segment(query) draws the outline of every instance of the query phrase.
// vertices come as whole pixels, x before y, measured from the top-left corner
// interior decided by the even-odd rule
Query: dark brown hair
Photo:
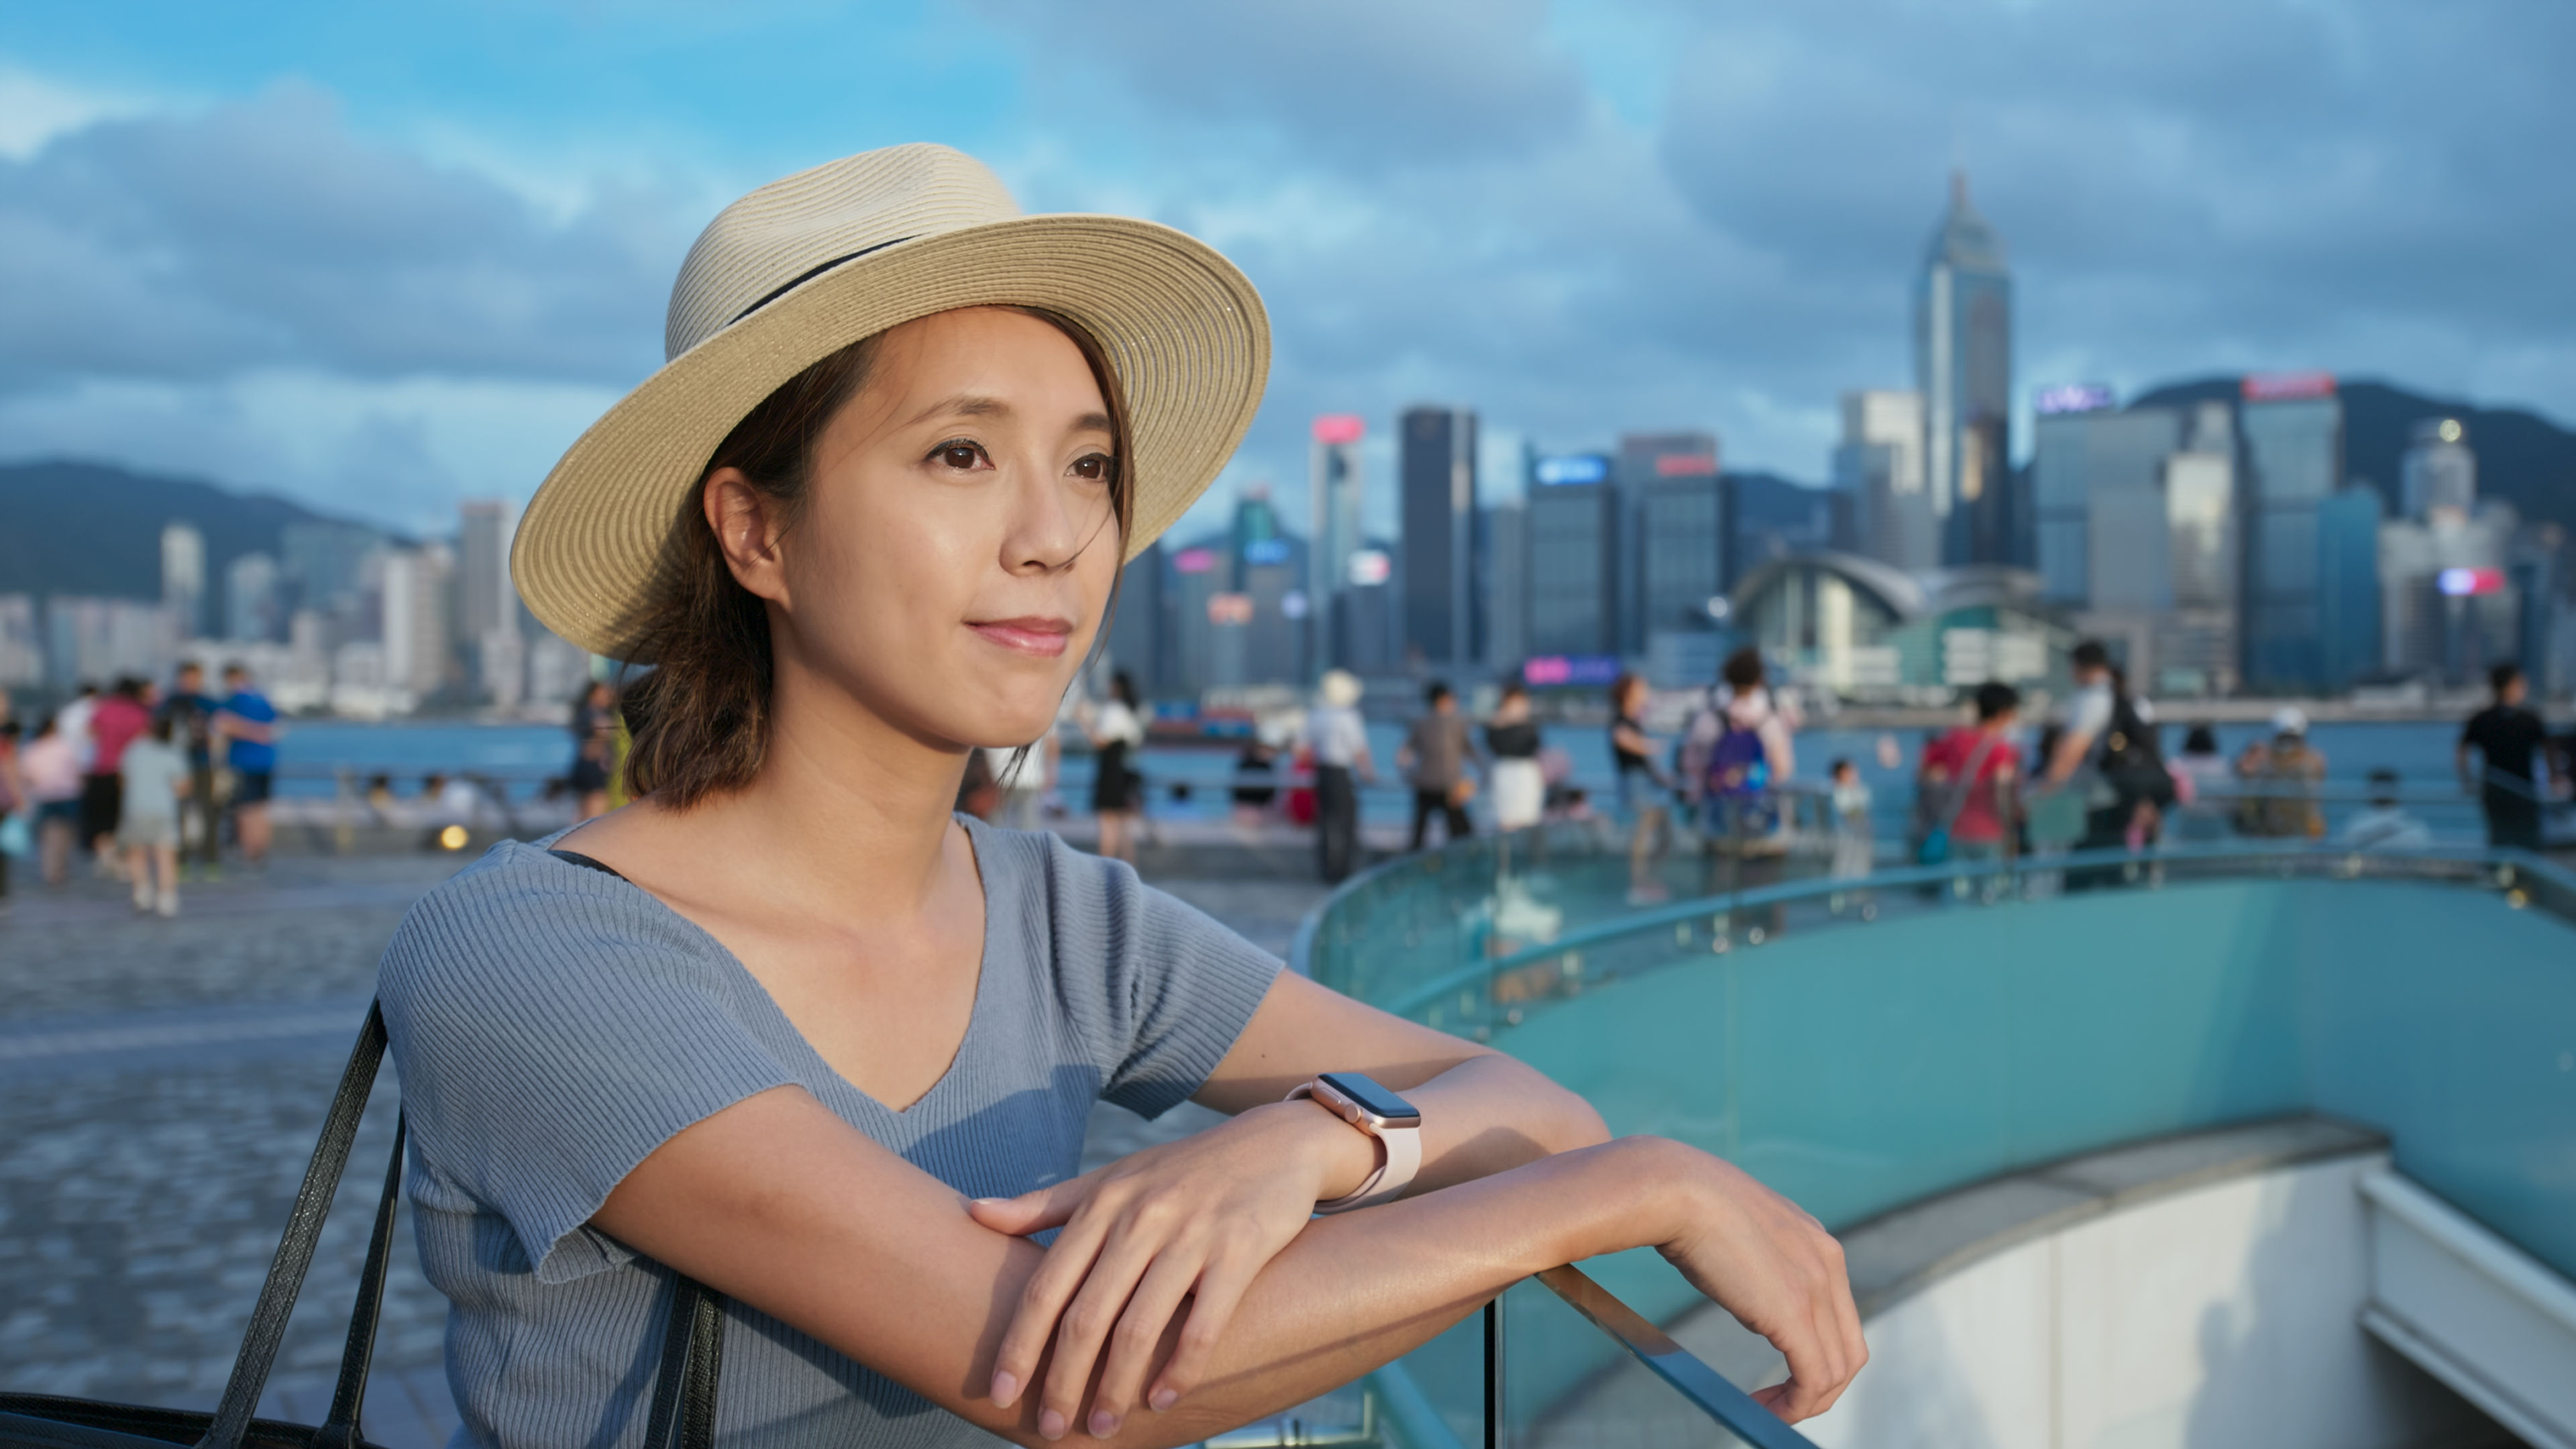
[[[782,509],[786,530],[792,532],[805,506],[815,446],[830,421],[866,385],[882,334],[844,347],[799,372],[745,416],[716,448],[683,503],[666,547],[663,581],[646,625],[657,666],[624,688],[621,705],[633,740],[625,765],[628,790],[679,810],[750,784],[765,760],[771,726],[774,657],[766,604],[736,581],[702,510],[706,479],[733,467]],[[1093,373],[1111,417],[1116,470],[1110,498],[1123,540],[1132,496],[1130,429],[1122,395],[1098,345],[1084,329],[1061,316],[1030,308],[1009,308],[1050,323],[1072,340]]]

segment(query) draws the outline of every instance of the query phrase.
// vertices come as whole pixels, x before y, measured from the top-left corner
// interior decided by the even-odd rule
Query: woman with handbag
[[[412,1135],[411,1190],[424,1269],[451,1300],[447,1366],[471,1444],[631,1446],[643,1437],[664,1322],[712,1289],[723,1353],[691,1407],[722,1445],[1033,1445],[1075,1433],[1141,1445],[1185,1444],[1299,1402],[1412,1348],[1522,1276],[1555,1263],[1648,1244],[1785,1351],[1794,1377],[1762,1396],[1793,1418],[1829,1406],[1865,1356],[1837,1249],[1812,1219],[1715,1157],[1651,1138],[1611,1142],[1590,1107],[1509,1058],[1337,997],[1112,862],[951,813],[968,752],[1041,735],[1100,634],[1121,569],[1214,478],[1253,417],[1267,363],[1260,299],[1222,256],[1176,231],[1115,217],[1022,216],[988,170],[945,147],[904,145],[787,177],[726,209],[689,252],[670,306],[669,361],[575,443],[530,504],[513,550],[520,593],[549,628],[603,656],[657,664],[628,691],[634,804],[536,846],[506,842],[415,906],[385,957],[379,987]],[[1150,1116],[1191,1098],[1233,1115],[1227,1124],[1076,1177],[1086,1114],[1103,1097]]]

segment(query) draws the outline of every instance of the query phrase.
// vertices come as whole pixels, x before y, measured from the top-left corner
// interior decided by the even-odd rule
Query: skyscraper
[[[1311,428],[1310,473],[1312,528],[1309,543],[1309,623],[1314,645],[1309,654],[1316,668],[1349,663],[1340,598],[1347,585],[1350,555],[1359,548],[1364,486],[1360,450],[1365,433],[1364,420],[1356,415],[1331,414],[1315,417]]]
[[[2470,515],[2476,504],[2476,460],[2462,424],[2456,419],[2425,419],[2414,424],[2410,446],[2401,460],[2401,496],[2406,517],[2420,521],[2429,517],[2434,509],[2445,509],[2461,519]]]
[[[472,656],[478,691],[484,699],[506,708],[518,705],[524,688],[525,642],[518,629],[519,601],[509,574],[508,556],[516,525],[517,507],[506,500],[468,500],[461,503],[456,587],[459,639]]]
[[[1166,557],[1162,541],[1158,539],[1124,566],[1115,605],[1108,650],[1114,668],[1128,673],[1139,689],[1149,694],[1178,686],[1167,600]]]
[[[207,591],[207,559],[203,535],[192,525],[176,521],[166,524],[160,538],[163,605],[169,612],[180,641],[200,637],[204,631],[204,604]]]
[[[1928,490],[1924,461],[1926,437],[1922,395],[1913,392],[1872,390],[1845,393],[1842,399],[1842,437],[1832,460],[1835,485],[1853,496],[1859,517],[1859,549],[1864,554],[1908,573],[1920,573],[1940,566],[1940,537]]]
[[[420,548],[395,550],[382,559],[382,654],[385,686],[408,693],[415,704],[439,692],[448,683],[452,642],[449,626],[455,560],[444,545],[434,543]]]
[[[225,637],[235,642],[265,642],[283,639],[286,621],[281,607],[279,570],[275,559],[265,553],[250,553],[235,557],[226,569]]]
[[[1482,612],[1486,631],[1486,658],[1499,671],[1513,667],[1530,653],[1529,537],[1526,499],[1510,499],[1479,512],[1480,541],[1486,563],[1487,599]]]
[[[1716,627],[1706,612],[1707,601],[1730,586],[1734,573],[1734,509],[1721,475],[1718,439],[1704,430],[1624,434],[1619,440],[1618,471],[1621,542],[1614,571],[1620,612],[1614,652],[1631,655],[1649,650],[1657,632],[1707,632]]]
[[[2163,480],[2174,611],[2157,634],[2158,687],[2169,692],[2232,693],[2239,675],[2240,650],[2238,644],[2240,552],[2238,540],[2233,410],[2227,402],[2211,400],[2195,406],[2185,449],[2164,460]]]
[[[457,579],[459,624],[465,639],[479,640],[490,631],[506,627],[515,630],[518,600],[510,577],[508,556],[516,525],[517,507],[505,500],[468,500],[460,503],[460,517]]]
[[[1953,173],[1950,207],[1934,237],[1917,287],[1915,311],[1916,375],[1925,410],[1925,471],[1932,512],[1942,531],[1944,561],[1951,564],[2025,562],[2027,527],[2010,466],[2011,284],[2002,244],[1992,228],[1970,205],[1964,173]]]
[[[1534,468],[1534,484],[1526,500],[1529,543],[1529,653],[1536,655],[1617,653],[1620,516],[1609,458],[1595,454],[1539,459]]]
[[[1452,668],[1473,664],[1480,653],[1474,615],[1480,591],[1473,534],[1476,501],[1477,417],[1472,410],[1422,406],[1406,410],[1401,419],[1400,455],[1405,647],[1408,654],[1431,666]]]
[[[2313,373],[2249,376],[2243,380],[2240,425],[2247,468],[2244,506],[2247,529],[2243,597],[2243,671],[2250,687],[2274,691],[2314,690],[2325,687],[2319,592],[2320,548],[2318,509],[2343,483],[2342,411],[2332,375]]]
[[[2324,688],[2343,692],[2380,667],[2382,612],[2378,572],[2379,535],[2384,507],[2378,491],[2363,481],[2341,488],[2318,506],[2320,554],[2318,580],[2320,679]]]
[[[2068,607],[2127,613],[2159,613],[2171,608],[2173,595],[2164,465],[2183,442],[2183,419],[2170,408],[2112,408],[2107,388],[2045,388],[2038,398],[2031,480],[2043,598]]]

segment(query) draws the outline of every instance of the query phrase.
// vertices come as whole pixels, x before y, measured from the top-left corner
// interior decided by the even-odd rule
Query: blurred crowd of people
[[[177,914],[182,876],[219,873],[227,840],[253,869],[265,863],[272,836],[268,814],[276,764],[277,712],[242,665],[227,666],[218,689],[209,690],[202,665],[182,664],[167,686],[136,677],[83,686],[69,704],[31,723],[18,718],[0,693],[0,913],[7,910],[11,863],[32,861],[47,887],[67,885],[76,856],[86,855],[99,876],[127,881],[137,913]]]

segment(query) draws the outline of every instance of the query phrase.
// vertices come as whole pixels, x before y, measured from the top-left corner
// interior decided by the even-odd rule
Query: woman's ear
[[[789,603],[781,546],[784,529],[783,509],[777,500],[762,492],[739,468],[726,467],[709,474],[702,489],[702,505],[705,518],[736,582],[756,597],[782,604]]]

